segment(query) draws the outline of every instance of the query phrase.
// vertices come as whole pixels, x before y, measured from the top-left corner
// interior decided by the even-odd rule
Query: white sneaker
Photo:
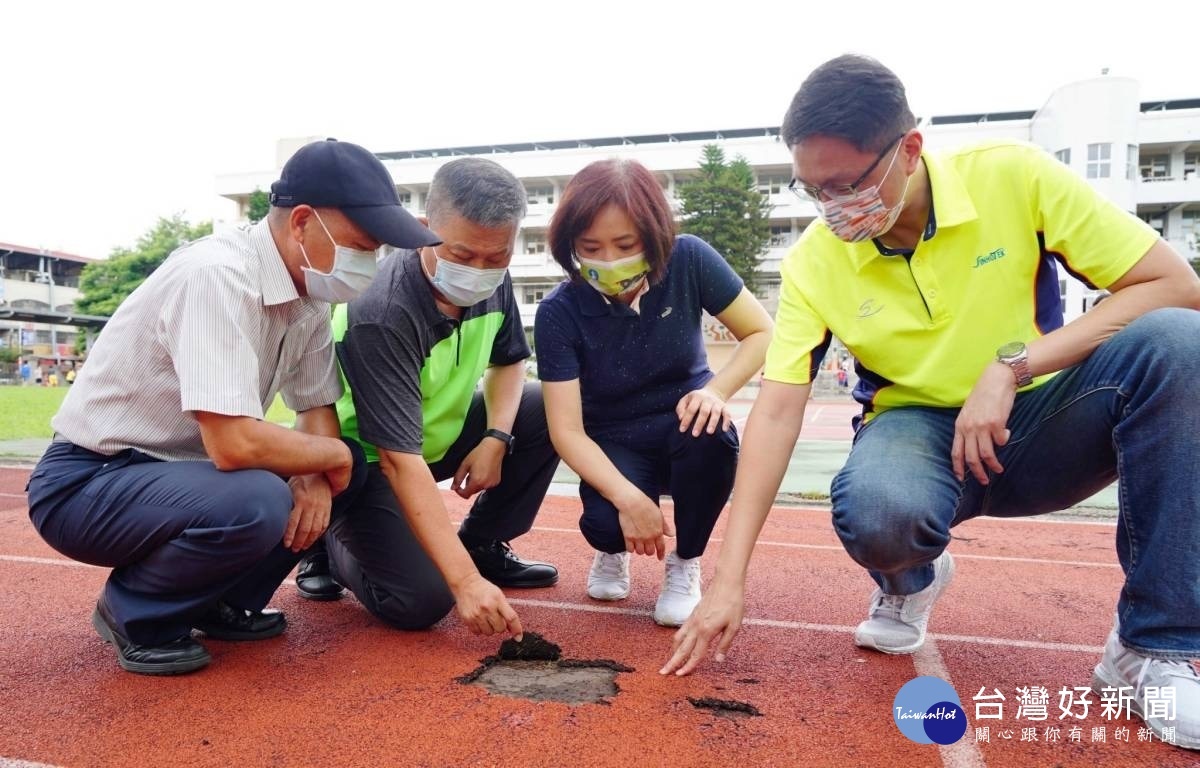
[[[1130,697],[1129,710],[1143,721],[1163,741],[1189,749],[1200,749],[1200,677],[1190,661],[1157,659],[1145,656],[1123,646],[1119,638],[1118,629],[1115,625],[1107,640],[1101,662],[1094,669],[1092,687],[1098,702],[1104,698],[1120,702],[1124,696]],[[1131,692],[1120,692],[1121,687],[1131,688]],[[1106,687],[1116,691],[1102,692]],[[1164,728],[1173,730],[1164,735]]]
[[[681,559],[674,550],[667,555],[665,562],[665,573],[663,586],[655,606],[654,619],[657,624],[669,627],[679,627],[685,622],[701,599],[701,578],[700,557]]]
[[[630,592],[629,552],[622,552],[611,554],[597,551],[588,576],[587,593],[593,599],[608,601],[614,601],[626,598]]]
[[[887,595],[877,588],[872,595],[869,611],[869,618],[856,628],[854,639],[856,645],[891,654],[907,654],[917,651],[924,643],[927,625],[934,603],[951,581],[954,571],[954,561],[948,552],[944,551],[934,562],[934,579],[925,589],[910,595]]]

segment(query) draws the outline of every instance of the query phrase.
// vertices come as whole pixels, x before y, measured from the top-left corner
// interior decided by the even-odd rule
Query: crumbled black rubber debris
[[[745,678],[739,679],[736,682],[743,684],[757,684],[760,682],[758,679],[750,678]]]
[[[533,632],[525,632],[520,642],[510,638],[503,641],[499,649],[498,658],[502,660],[547,661],[558,661],[561,656],[561,648],[557,645],[544,639],[540,634]]]
[[[696,698],[688,697],[688,701],[696,708],[713,710],[717,714],[722,714],[726,715],[737,714],[758,717],[763,715],[758,709],[749,703],[711,698]]]

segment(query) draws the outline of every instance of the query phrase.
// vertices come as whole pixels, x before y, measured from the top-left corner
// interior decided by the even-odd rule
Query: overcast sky
[[[725,2],[514,0],[503,2],[361,2],[357,0],[98,2],[67,1],[0,4],[5,53],[0,68],[0,241],[102,258],[115,246],[130,245],[160,216],[181,212],[195,222],[224,212],[213,188],[216,175],[273,168],[277,138],[323,134],[359,143],[376,152],[440,146],[778,125],[791,96],[812,67],[845,51],[872,55],[901,75],[918,116],[1039,108],[1054,88],[1101,73],[1138,79],[1142,100],[1200,97],[1200,51],[1192,31],[1196,4],[1179,0],[1154,3],[1152,15],[1129,2],[1103,13],[1100,5],[1046,0],[1007,0],[995,3],[729,0]]]

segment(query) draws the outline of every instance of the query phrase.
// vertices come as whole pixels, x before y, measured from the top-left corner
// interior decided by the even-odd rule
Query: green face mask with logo
[[[597,291],[610,296],[619,296],[639,287],[650,271],[644,252],[635,255],[609,262],[586,259],[576,256],[580,266],[580,274]]]

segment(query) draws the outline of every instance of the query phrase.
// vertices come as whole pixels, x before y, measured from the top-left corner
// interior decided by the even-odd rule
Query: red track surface
[[[591,554],[575,527],[577,499],[549,498],[534,530],[517,543],[520,552],[558,563],[562,579],[554,589],[509,592],[526,626],[557,642],[571,659],[611,658],[637,669],[617,677],[621,692],[607,705],[570,705],[503,698],[453,681],[496,650],[499,640],[472,637],[453,616],[424,633],[399,633],[375,623],[352,598],[328,605],[304,601],[286,584],[273,602],[289,614],[289,631],[279,638],[249,645],[206,641],[214,663],[200,673],[174,678],[150,678],[124,673],[88,624],[90,611],[107,571],[70,563],[41,543],[28,521],[22,492],[27,470],[0,470],[0,695],[4,710],[0,757],[68,766],[387,765],[440,766],[744,766],[1121,765],[1195,766],[1197,753],[1137,741],[1139,723],[1103,720],[1096,703],[1086,720],[1058,720],[1057,690],[1087,684],[1109,626],[1121,577],[1112,551],[1113,527],[1102,524],[977,520],[956,529],[958,573],[931,620],[932,640],[917,657],[891,657],[859,650],[849,633],[863,615],[872,583],[845,555],[830,528],[827,511],[779,508],[768,522],[751,571],[746,625],[725,665],[710,662],[684,680],[658,676],[672,634],[649,619],[662,575],[658,562],[636,559],[632,597],[620,604],[599,604],[585,598],[584,585]],[[898,688],[918,674],[939,674],[955,686],[971,723],[959,744],[944,748],[909,743],[895,728],[890,710]],[[1049,722],[1016,721],[1015,686],[1042,685],[1052,692]],[[740,700],[754,704],[764,717],[732,720],[692,708],[687,696]],[[973,697],[981,687],[1006,694],[1004,720],[976,722]],[[1045,725],[1062,727],[1062,743],[1042,743]],[[1020,743],[1021,727],[1038,726],[1038,743]],[[992,742],[976,744],[975,725],[990,725]],[[1112,742],[1117,725],[1130,727],[1130,743]],[[1107,743],[1092,743],[1092,727],[1106,727]],[[1068,727],[1082,726],[1082,742],[1068,743]],[[704,564],[707,580],[718,548],[712,546]],[[464,512],[465,504],[449,494],[453,510]],[[1008,742],[997,736],[1001,727],[1013,731]]]

